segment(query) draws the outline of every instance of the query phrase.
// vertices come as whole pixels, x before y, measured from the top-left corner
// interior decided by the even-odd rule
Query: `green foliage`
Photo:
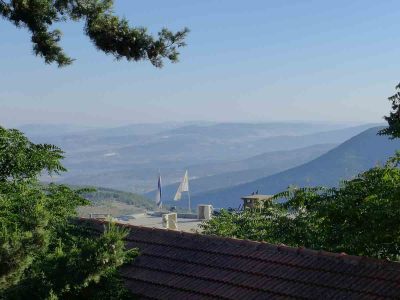
[[[74,225],[70,224],[65,227],[63,232],[59,232],[53,243],[50,244],[47,252],[39,256],[39,259],[30,266],[28,275],[16,286],[8,290],[6,294],[8,298],[23,299],[31,297],[39,299],[44,299],[50,297],[50,295],[63,299],[97,299],[98,292],[105,293],[110,293],[116,289],[120,290],[124,290],[122,283],[118,281],[117,272],[117,267],[127,261],[131,260],[136,254],[135,250],[125,252],[123,239],[128,232],[115,226],[109,225],[104,234],[93,240],[93,233],[84,229],[81,225]],[[98,285],[101,281],[104,286],[104,279],[113,281],[118,286],[108,286],[113,290],[100,290]]]
[[[232,213],[224,212],[219,216],[202,225],[205,233],[225,236],[287,244],[291,246],[302,246],[314,249],[322,249],[335,252],[345,252],[349,254],[360,255],[396,260],[400,260],[400,185],[400,171],[398,167],[400,160],[400,152],[383,166],[378,166],[358,175],[355,179],[343,182],[340,187],[331,189],[317,188],[290,189],[282,193],[275,195],[275,199],[287,198],[285,203],[273,203],[262,211],[253,211],[247,210],[240,213]]]
[[[57,22],[74,21],[84,21],[86,34],[98,49],[119,59],[125,58],[129,61],[149,60],[155,67],[162,67],[164,58],[177,63],[179,55],[178,48],[185,46],[184,40],[188,32],[187,28],[174,33],[164,28],[158,34],[157,39],[148,34],[145,28],[139,27],[130,27],[127,20],[113,15],[113,0],[107,0],[16,0],[10,1],[0,0],[0,15],[18,27],[25,27],[31,32],[34,54],[43,57],[47,64],[55,62],[61,67],[71,64],[73,60],[65,54],[59,43],[62,35],[61,31],[57,29],[51,30]]]
[[[52,184],[43,187],[36,178],[44,170],[51,172],[59,172],[65,169],[60,165],[61,149],[48,145],[34,145],[17,130],[7,130],[0,127],[0,160],[1,164],[0,175],[0,298],[13,299],[80,299],[96,299],[99,293],[106,294],[110,292],[99,288],[119,289],[121,298],[113,299],[123,299],[127,294],[117,276],[117,267],[130,260],[136,255],[136,250],[125,250],[123,240],[127,232],[110,225],[103,234],[96,237],[93,232],[84,226],[75,224],[76,207],[90,203],[82,196],[88,189],[73,190],[67,186]]]
[[[384,129],[379,132],[380,135],[389,135],[391,139],[398,138],[400,137],[400,85],[399,83],[396,87],[397,92],[393,95],[388,98],[388,99],[391,103],[392,110],[390,112],[389,116],[385,116],[384,118],[388,123],[388,127]]]
[[[3,182],[10,179],[18,181],[24,179],[33,179],[43,171],[47,171],[49,174],[54,173],[58,173],[65,170],[60,161],[63,157],[63,152],[56,146],[45,144],[33,144],[22,134],[17,130],[12,129],[10,130],[0,127],[0,181]]]

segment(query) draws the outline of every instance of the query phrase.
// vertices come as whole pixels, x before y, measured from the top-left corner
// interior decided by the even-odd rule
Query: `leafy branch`
[[[165,28],[160,31],[157,37],[148,34],[146,28],[140,27],[131,27],[126,19],[117,17],[113,13],[113,0],[29,0],[16,0],[8,2],[0,0],[0,15],[6,20],[11,22],[17,27],[24,27],[30,31],[35,55],[42,57],[46,64],[57,63],[59,67],[70,65],[74,60],[66,54],[60,45],[62,33],[59,29],[50,30],[57,23],[69,20],[76,21],[85,21],[85,32],[97,49],[113,56],[118,60],[124,58],[129,61],[149,60],[155,67],[162,67],[165,59],[176,63],[179,59],[179,53],[178,49],[186,45],[185,40],[189,30],[185,28],[174,33]]]

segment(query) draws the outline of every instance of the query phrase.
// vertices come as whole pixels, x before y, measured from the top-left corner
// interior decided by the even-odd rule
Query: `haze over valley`
[[[65,151],[64,164],[69,171],[64,175],[50,177],[43,175],[42,180],[82,186],[93,186],[143,194],[152,200],[154,196],[158,171],[162,175],[164,202],[171,202],[185,170],[189,171],[191,193],[195,203],[210,202],[219,207],[234,206],[242,195],[258,190],[268,194],[279,192],[291,184],[305,184],[303,178],[309,176],[308,168],[302,169],[305,164],[321,165],[313,161],[323,160],[329,151],[337,152],[336,147],[357,135],[378,124],[361,124],[297,122],[250,123],[226,123],[193,122],[187,123],[135,124],[125,126],[104,128],[67,125],[49,126],[40,124],[20,126],[20,130],[26,133],[34,142],[55,144]],[[373,151],[361,164],[358,157],[347,156],[345,165],[335,165],[337,170],[333,174],[328,170],[324,173],[330,180],[319,180],[308,183],[327,184],[351,176],[388,156]],[[293,170],[297,170],[294,178],[280,175]],[[376,138],[368,134],[368,141],[380,141],[385,138]],[[270,182],[274,177],[280,183],[271,186]],[[263,178],[271,178],[262,184]]]

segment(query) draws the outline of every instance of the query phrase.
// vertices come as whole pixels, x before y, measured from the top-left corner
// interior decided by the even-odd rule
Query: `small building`
[[[260,208],[264,207],[264,204],[266,201],[271,202],[273,197],[274,196],[270,195],[253,194],[251,195],[245,196],[241,198],[243,201],[243,209],[253,209]]]

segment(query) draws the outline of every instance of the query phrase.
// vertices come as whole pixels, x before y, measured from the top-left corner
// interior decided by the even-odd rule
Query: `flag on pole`
[[[161,180],[161,176],[159,173],[158,182],[158,187],[156,195],[156,203],[159,209],[160,208],[162,207],[162,191]]]
[[[174,201],[178,201],[181,200],[182,194],[180,190],[180,186],[179,186],[174,198]]]
[[[180,184],[174,198],[174,201],[178,201],[181,200],[182,194],[182,192],[189,192],[189,181],[188,172],[187,169],[181,183]]]
[[[181,184],[181,192],[188,192],[189,190],[189,183],[188,172],[186,169],[186,171]]]

